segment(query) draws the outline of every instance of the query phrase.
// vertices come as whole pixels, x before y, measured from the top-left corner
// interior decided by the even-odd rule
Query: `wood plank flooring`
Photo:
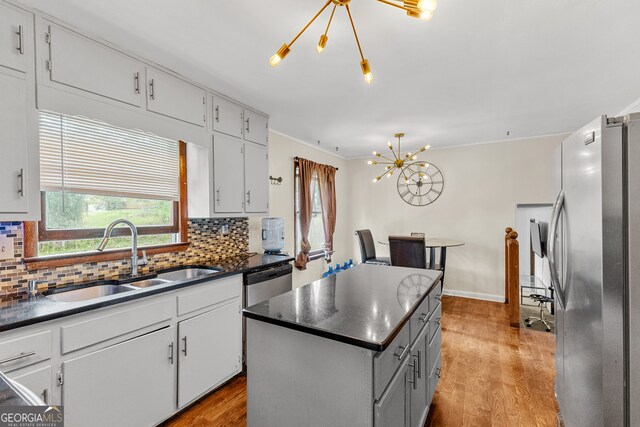
[[[508,310],[505,304],[446,296],[442,298],[443,308],[442,330],[443,344],[442,352],[443,374],[434,397],[426,425],[430,427],[437,426],[557,426],[557,406],[554,395],[554,338],[552,334],[522,329],[518,330],[508,327]],[[246,426],[246,378],[242,376],[234,379],[217,391],[206,396],[164,424],[167,427],[205,426]]]

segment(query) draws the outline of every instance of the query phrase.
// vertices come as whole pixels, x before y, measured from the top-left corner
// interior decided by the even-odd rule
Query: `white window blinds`
[[[80,117],[41,112],[39,125],[41,181],[41,191],[57,191],[139,198],[170,200],[179,200],[179,147],[178,142],[140,131],[120,128],[98,121]]]

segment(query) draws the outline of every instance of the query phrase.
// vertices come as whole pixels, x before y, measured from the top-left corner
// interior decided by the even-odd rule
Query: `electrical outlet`
[[[229,225],[225,224],[222,224],[220,228],[220,232],[223,236],[227,236],[229,233]]]
[[[0,235],[0,260],[10,259],[14,258],[14,253],[13,238],[10,238],[5,235]]]

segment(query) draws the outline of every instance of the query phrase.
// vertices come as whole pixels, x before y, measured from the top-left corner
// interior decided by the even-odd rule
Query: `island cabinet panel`
[[[239,138],[242,138],[243,132],[243,107],[233,102],[221,97],[214,95],[212,98],[212,109],[213,113],[212,120],[212,129],[215,131]]]
[[[25,214],[29,212],[29,200],[38,200],[29,191],[29,180],[36,179],[37,173],[29,168],[28,159],[28,150],[29,138],[28,121],[27,82],[23,73],[7,70],[0,68],[0,152],[3,153],[0,165],[0,213],[13,214]]]
[[[65,362],[62,366],[62,401],[65,411],[65,425],[74,426],[109,427],[113,426],[128,427],[149,426],[157,424],[175,411],[175,375],[176,371],[175,338],[175,326],[162,329]]]
[[[394,339],[386,350],[377,354],[374,358],[374,395],[376,399],[380,397],[389,383],[394,374],[404,361],[405,357],[410,352],[410,336],[409,325],[406,325],[398,335]]]
[[[179,349],[178,406],[182,407],[211,389],[237,374],[241,369],[242,334],[241,323],[240,304],[239,299],[232,303],[204,313],[187,320],[178,323]]]
[[[147,93],[147,110],[169,117],[199,126],[204,127],[206,120],[206,91],[190,83],[168,74],[150,67],[146,67]]]
[[[427,324],[430,316],[430,309],[429,304],[430,298],[426,297],[419,306],[415,312],[411,317],[410,322],[410,342],[414,342],[422,330]]]
[[[235,138],[224,135],[215,134],[213,138],[214,209],[215,213],[242,213],[244,209],[244,165],[243,142]]]
[[[429,328],[425,324],[412,346],[411,355],[412,361],[410,366],[414,372],[409,372],[413,376],[411,383],[410,398],[411,426],[418,427],[423,426],[426,420],[431,400],[429,394],[428,337]]]
[[[0,3],[0,66],[10,68],[18,71],[25,72],[27,67],[27,55],[33,55],[32,46],[29,46],[29,38],[27,33],[30,28],[28,25],[30,14],[14,7],[4,3]]]
[[[382,397],[375,403],[375,427],[410,427],[410,400],[411,386],[410,381],[413,374],[413,369],[410,369],[409,363],[410,357],[406,357],[390,383]]]
[[[144,84],[144,67],[142,63],[128,56],[67,29],[54,24],[49,24],[47,38],[49,45],[48,65],[49,77],[50,81],[137,107],[141,106],[144,98],[142,92]]]

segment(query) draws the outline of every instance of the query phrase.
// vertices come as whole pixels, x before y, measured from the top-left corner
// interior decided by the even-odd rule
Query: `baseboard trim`
[[[446,295],[466,298],[482,300],[495,302],[504,303],[504,296],[500,295],[496,295],[464,291],[449,289],[444,289],[442,294]]]

